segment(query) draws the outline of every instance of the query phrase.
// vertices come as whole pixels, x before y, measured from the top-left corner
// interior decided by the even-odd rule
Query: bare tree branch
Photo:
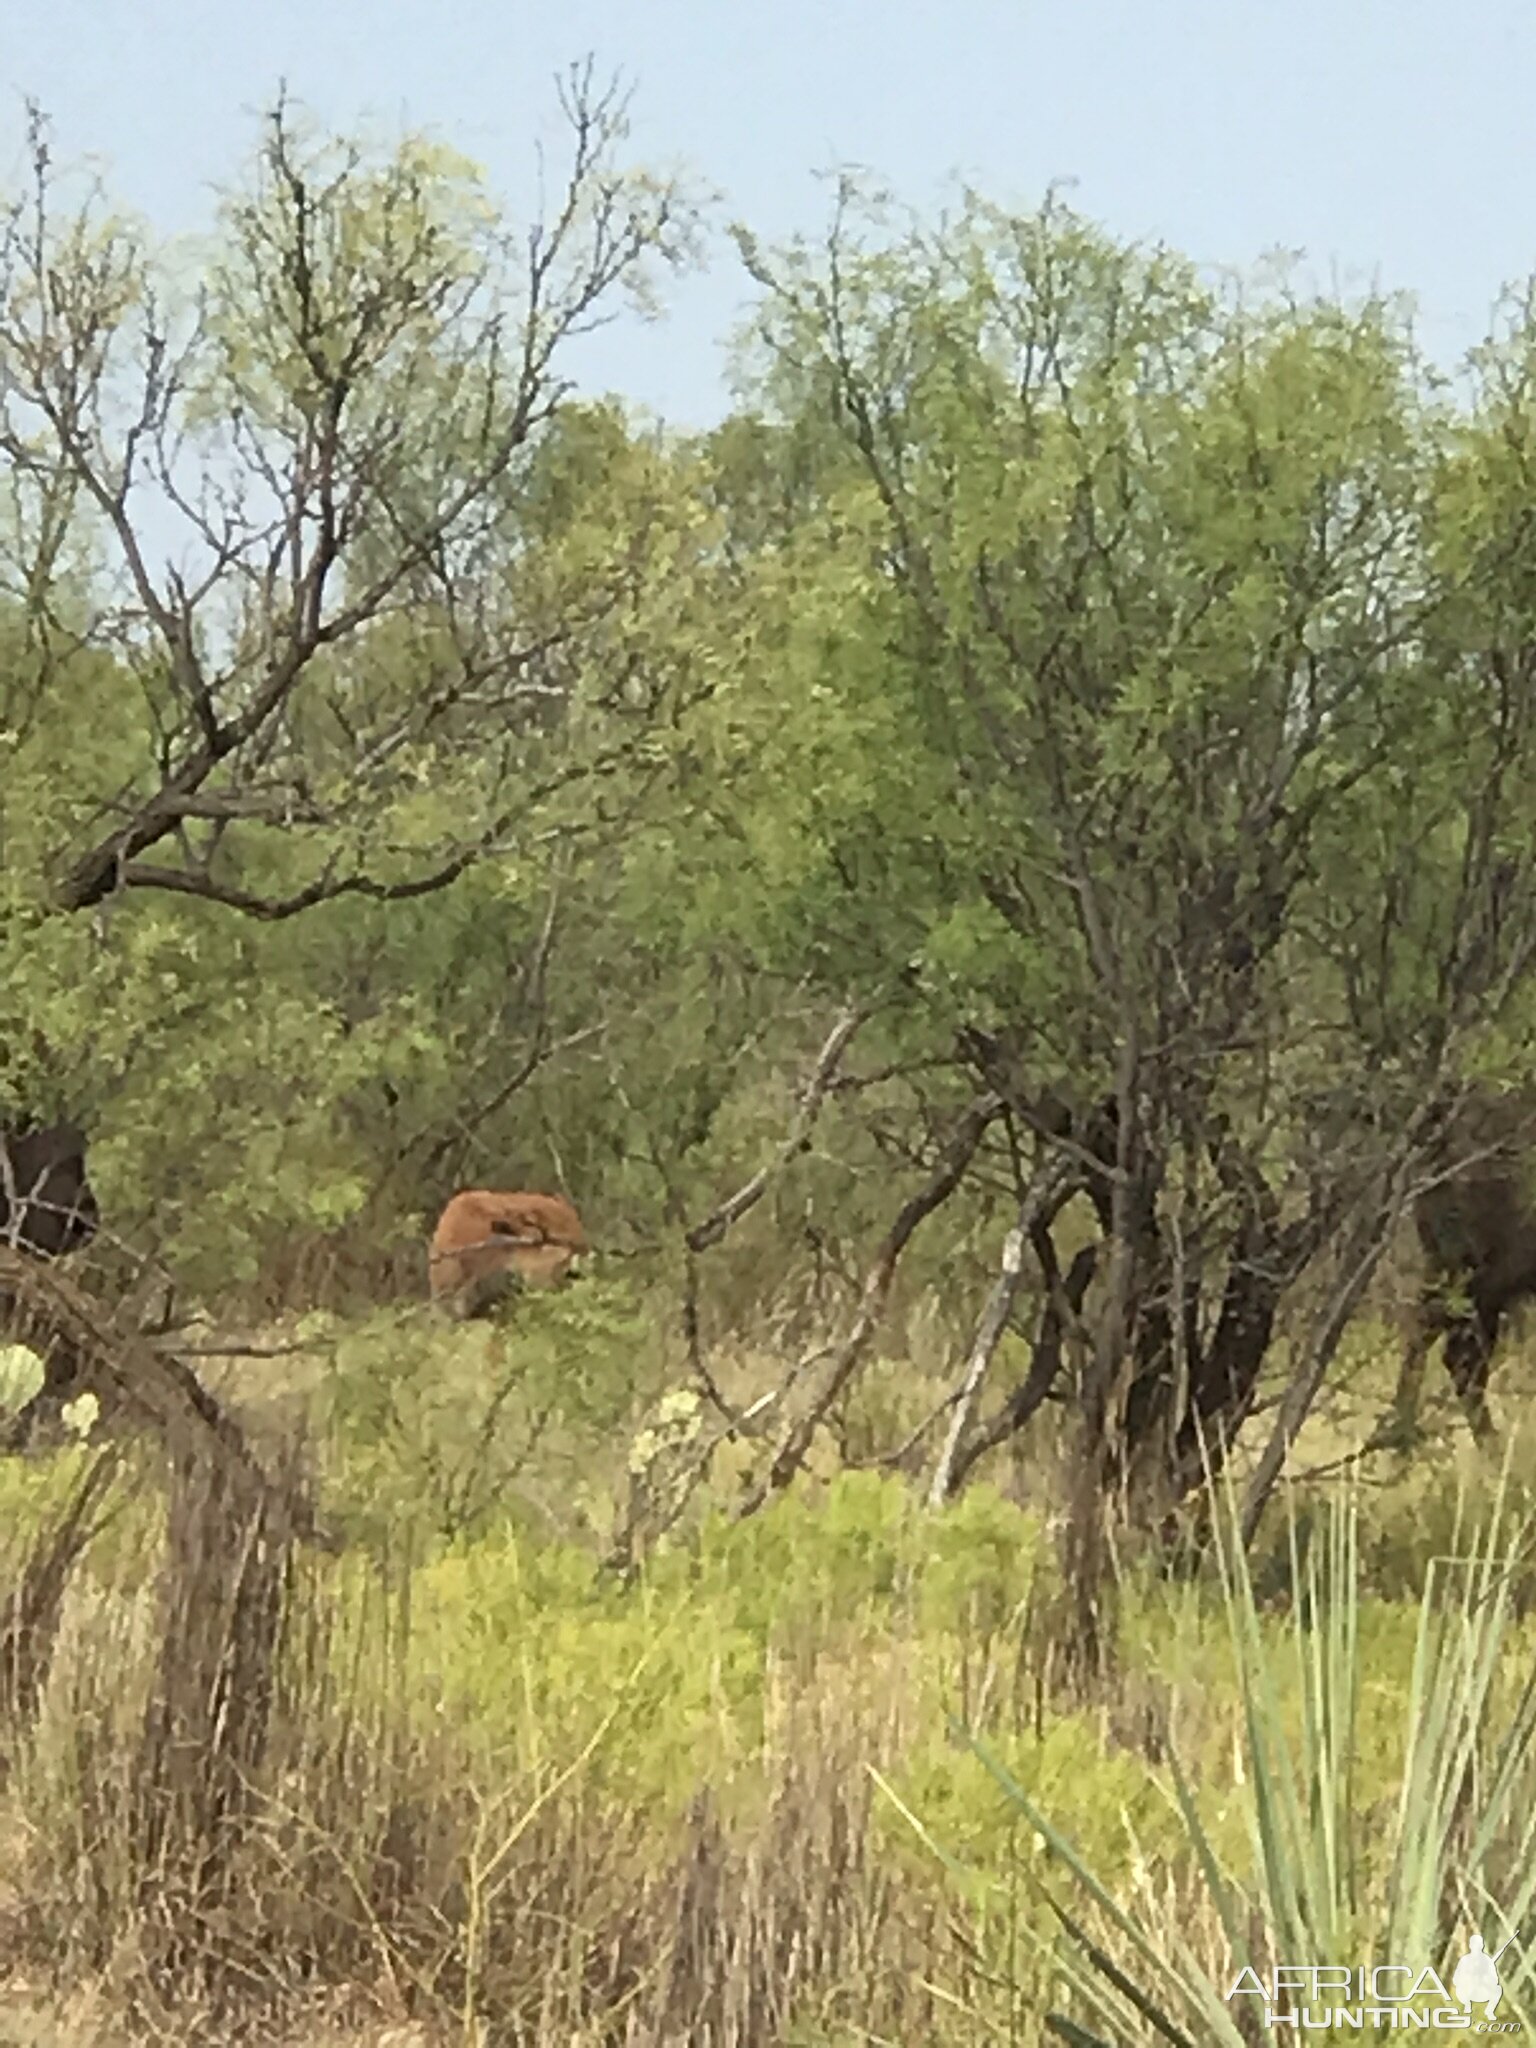
[[[1058,1156],[1047,1161],[1032,1177],[1020,1201],[1018,1214],[1006,1237],[998,1276],[978,1324],[958,1386],[954,1413],[929,1487],[928,1506],[937,1508],[950,1498],[957,1485],[963,1448],[987,1370],[1010,1317],[1022,1276],[1025,1246],[1049,1228],[1050,1221],[1082,1184],[1082,1174],[1076,1164]]]
[[[397,901],[443,889],[504,838],[516,811],[395,875],[357,853],[391,799],[452,759],[490,758],[509,782],[524,766],[519,737],[561,725],[580,677],[574,652],[562,678],[524,674],[531,655],[510,633],[508,563],[524,462],[566,398],[557,363],[566,343],[604,317],[617,290],[644,290],[647,265],[690,259],[697,208],[679,185],[618,167],[627,103],[586,65],[561,84],[571,157],[550,221],[528,236],[520,282],[506,273],[511,243],[479,199],[454,215],[455,177],[413,140],[385,159],[306,138],[284,102],[266,120],[254,191],[232,200],[197,304],[177,309],[146,249],[91,196],[73,218],[54,219],[56,176],[45,124],[32,112],[32,194],[0,217],[0,456],[48,511],[33,546],[34,616],[43,618],[65,510],[90,508],[115,551],[130,602],[99,637],[142,681],[151,739],[141,770],[56,861],[58,907],[87,910],[119,889],[152,888],[201,897],[257,919],[287,918],[343,893]],[[420,688],[405,715],[370,720],[369,635],[384,623],[429,612],[463,667],[457,686]],[[332,841],[322,874],[303,887],[262,891],[240,873],[244,832],[303,827]],[[153,492],[182,519],[204,557],[196,572],[153,571],[143,507]],[[324,787],[304,785],[305,735],[322,709],[353,747]],[[616,560],[614,590],[573,594],[568,627],[619,602],[632,569]],[[651,689],[635,734],[673,693],[664,680]],[[533,636],[546,662],[561,632]],[[196,843],[184,831],[191,819],[215,828]]]
[[[737,1520],[749,1517],[790,1484],[801,1466],[814,1437],[815,1430],[854,1372],[882,1317],[899,1258],[917,1227],[956,1191],[987,1130],[1003,1109],[1002,1098],[990,1093],[974,1100],[960,1117],[927,1182],[903,1203],[866,1275],[861,1300],[854,1322],[833,1356],[831,1367],[820,1389],[803,1414],[785,1432],[765,1477],[738,1505]]]
[[[690,1253],[699,1254],[721,1241],[732,1226],[753,1208],[767,1190],[775,1174],[783,1170],[808,1144],[809,1135],[847,1046],[870,1014],[868,1009],[849,1004],[839,1014],[802,1089],[789,1130],[775,1155],[745,1184],[685,1233],[685,1243]]]

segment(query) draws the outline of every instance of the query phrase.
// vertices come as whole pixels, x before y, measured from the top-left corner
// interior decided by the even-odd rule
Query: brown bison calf
[[[99,1208],[86,1174],[84,1135],[69,1121],[44,1126],[20,1122],[0,1128],[0,1249],[46,1260],[67,1256],[91,1241],[100,1226]],[[33,1329],[22,1273],[0,1280],[0,1344],[19,1336],[28,1348],[39,1342],[44,1384],[0,1430],[0,1452],[24,1449],[41,1427],[55,1420],[80,1383],[82,1357],[71,1335],[56,1329],[49,1339]]]
[[[429,1281],[432,1298],[457,1321],[484,1314],[507,1294],[524,1285],[553,1287],[576,1277],[578,1259],[589,1247],[576,1209],[564,1198],[536,1193],[468,1190],[456,1194],[444,1209],[432,1237],[429,1254]]]

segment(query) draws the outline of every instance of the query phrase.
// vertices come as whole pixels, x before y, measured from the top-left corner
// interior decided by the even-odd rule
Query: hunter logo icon
[[[1484,2005],[1486,2019],[1493,2019],[1502,1991],[1497,1963],[1518,1935],[1518,1929],[1494,1956],[1487,1955],[1482,1934],[1474,1933],[1470,1938],[1468,1949],[1456,1965],[1452,1978],[1452,1991],[1457,2000],[1468,2009],[1475,2005]]]
[[[1517,1928],[1494,1954],[1487,1953],[1482,1933],[1470,1933],[1466,1950],[1446,1978],[1430,1965],[1379,1960],[1359,1966],[1340,1963],[1277,1963],[1262,1977],[1250,1962],[1237,1972],[1226,1999],[1256,1998],[1262,2001],[1256,2019],[1262,2029],[1293,2028],[1299,2033],[1386,2028],[1396,2031],[1453,2031],[1503,2035],[1523,2032],[1521,2019],[1495,2018],[1505,1993],[1498,1966],[1508,1949],[1521,1939]]]

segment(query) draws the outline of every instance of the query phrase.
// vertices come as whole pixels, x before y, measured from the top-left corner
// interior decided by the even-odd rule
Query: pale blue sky
[[[685,160],[725,193],[730,209],[768,236],[824,221],[826,196],[812,170],[854,160],[878,171],[906,198],[927,204],[956,171],[996,198],[1034,204],[1050,181],[1076,180],[1072,201],[1117,234],[1160,237],[1204,263],[1247,266],[1276,246],[1306,250],[1315,276],[1416,292],[1426,344],[1448,364],[1484,331],[1499,286],[1536,268],[1536,4],[1522,0],[1214,0],[784,0],[750,7],[731,0],[306,0],[0,0],[0,176],[15,168],[26,93],[53,113],[60,153],[103,156],[117,193],[169,230],[206,221],[212,184],[236,173],[279,79],[333,126],[367,116],[428,127],[474,156],[514,202],[530,192],[533,138],[550,132],[553,72],[588,52],[633,81],[636,152],[649,160]],[[710,274],[681,290],[662,330],[609,332],[585,351],[584,379],[642,401],[679,426],[706,424],[725,408],[720,341],[747,294],[732,252],[722,247]]]

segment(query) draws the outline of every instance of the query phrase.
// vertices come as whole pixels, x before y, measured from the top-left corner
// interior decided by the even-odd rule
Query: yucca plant
[[[1057,1932],[1025,1931],[1069,1995],[1073,2011],[1046,2015],[1046,2033],[1081,2048],[1115,2048],[1147,2040],[1194,2048],[1240,2048],[1264,2037],[1261,1998],[1229,1996],[1243,1970],[1251,1992],[1276,1963],[1362,1967],[1375,1962],[1438,1967],[1447,1986],[1467,1931],[1482,1931],[1490,1953],[1510,1945],[1497,2019],[1529,2022],[1536,2013],[1536,1799],[1536,1672],[1512,1607],[1512,1563],[1524,1547],[1506,1512],[1507,1467],[1483,1516],[1474,1516],[1462,1491],[1453,1552],[1432,1561],[1420,1603],[1411,1677],[1401,1712],[1401,1782],[1395,1800],[1363,1797],[1355,1779],[1362,1688],[1371,1676],[1362,1646],[1358,1498],[1352,1486],[1334,1497],[1321,1519],[1322,1541],[1302,1548],[1290,1526],[1293,1598],[1288,1625],[1263,1620],[1227,1498],[1220,1513],[1219,1580],[1238,1678],[1236,1797],[1246,1819],[1250,1850],[1240,1871],[1221,1855],[1175,1744],[1163,1782],[1179,1816],[1190,1859],[1184,1873],[1212,1905],[1230,1961],[1218,1982],[1190,1935],[1200,1916],[1171,1907],[1147,1871],[1124,1898],[1112,1895],[1068,1838],[981,1740],[964,1738],[1029,1824],[1076,1900],[1043,1885]]]

